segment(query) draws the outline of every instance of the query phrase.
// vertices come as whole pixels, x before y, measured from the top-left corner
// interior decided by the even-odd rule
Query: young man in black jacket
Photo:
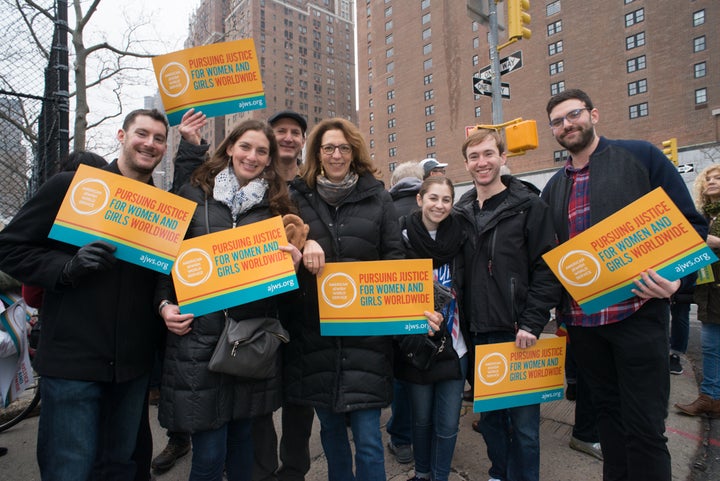
[[[525,349],[534,346],[550,317],[550,311],[558,302],[561,290],[560,285],[541,256],[556,245],[549,209],[536,193],[511,175],[501,175],[500,169],[506,162],[505,144],[499,134],[493,130],[481,129],[468,137],[462,147],[466,168],[472,177],[475,188],[464,194],[455,206],[455,212],[464,222],[469,237],[465,244],[464,293],[464,311],[470,325],[471,339],[474,345],[514,342],[517,347]],[[539,435],[540,407],[535,404],[482,413],[479,426],[485,440],[491,464],[490,475],[493,480],[538,481],[540,460]]]
[[[118,260],[114,257],[115,246],[102,241],[94,241],[80,248],[47,238],[74,173],[68,172],[55,175],[27,202],[0,235],[0,268],[22,282],[44,288],[43,311],[43,332],[34,365],[41,377],[42,410],[39,421],[37,454],[42,478],[57,480],[86,480],[95,466],[94,474],[106,480],[132,480],[136,467],[132,459],[156,346],[164,327],[153,304],[153,298],[157,273],[142,267]],[[156,110],[137,110],[129,113],[117,135],[121,148],[120,155],[105,170],[142,182],[151,183],[151,173],[165,153],[168,124],[164,115]]]

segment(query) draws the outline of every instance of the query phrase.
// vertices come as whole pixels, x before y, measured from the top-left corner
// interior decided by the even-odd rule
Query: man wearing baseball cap
[[[431,176],[444,176],[446,171],[445,170],[448,164],[446,163],[440,163],[437,159],[433,158],[426,158],[419,163],[424,168],[424,175],[423,180]]]
[[[290,181],[296,177],[298,173],[298,167],[302,160],[301,155],[305,140],[307,127],[307,123],[304,117],[298,113],[290,110],[285,110],[274,113],[267,121],[272,127],[278,143],[280,162],[279,169],[282,173],[283,177],[286,181]]]

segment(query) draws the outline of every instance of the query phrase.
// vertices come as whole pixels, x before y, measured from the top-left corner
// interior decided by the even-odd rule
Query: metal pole
[[[496,125],[503,123],[502,99],[501,90],[500,61],[498,49],[498,28],[497,7],[496,0],[488,0],[489,10],[489,53],[491,62],[492,112],[492,123]]]

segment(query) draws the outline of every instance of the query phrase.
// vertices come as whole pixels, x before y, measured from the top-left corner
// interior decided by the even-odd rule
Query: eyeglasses
[[[551,129],[557,129],[563,126],[565,120],[571,123],[575,123],[579,119],[582,114],[582,112],[586,110],[590,111],[592,109],[586,108],[580,108],[568,112],[564,117],[557,118],[550,120],[549,125]]]
[[[335,145],[333,144],[325,144],[320,146],[320,151],[326,155],[330,155],[334,154],[335,150],[338,149],[342,155],[347,155],[352,153],[352,146],[348,144]]]

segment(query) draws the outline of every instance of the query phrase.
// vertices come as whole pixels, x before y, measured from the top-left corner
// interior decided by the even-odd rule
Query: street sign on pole
[[[473,79],[473,92],[479,95],[492,96],[492,85],[491,81],[481,78],[474,74]],[[501,96],[506,99],[510,99],[510,88],[509,83],[501,82]]]
[[[677,168],[678,172],[682,174],[694,172],[694,164],[690,163],[691,164],[681,164],[677,166]]]
[[[504,58],[500,59],[500,75],[507,74],[522,67],[522,54],[520,50]],[[491,80],[492,74],[491,69],[491,65],[487,65],[481,69],[476,75],[480,78],[486,80]]]

